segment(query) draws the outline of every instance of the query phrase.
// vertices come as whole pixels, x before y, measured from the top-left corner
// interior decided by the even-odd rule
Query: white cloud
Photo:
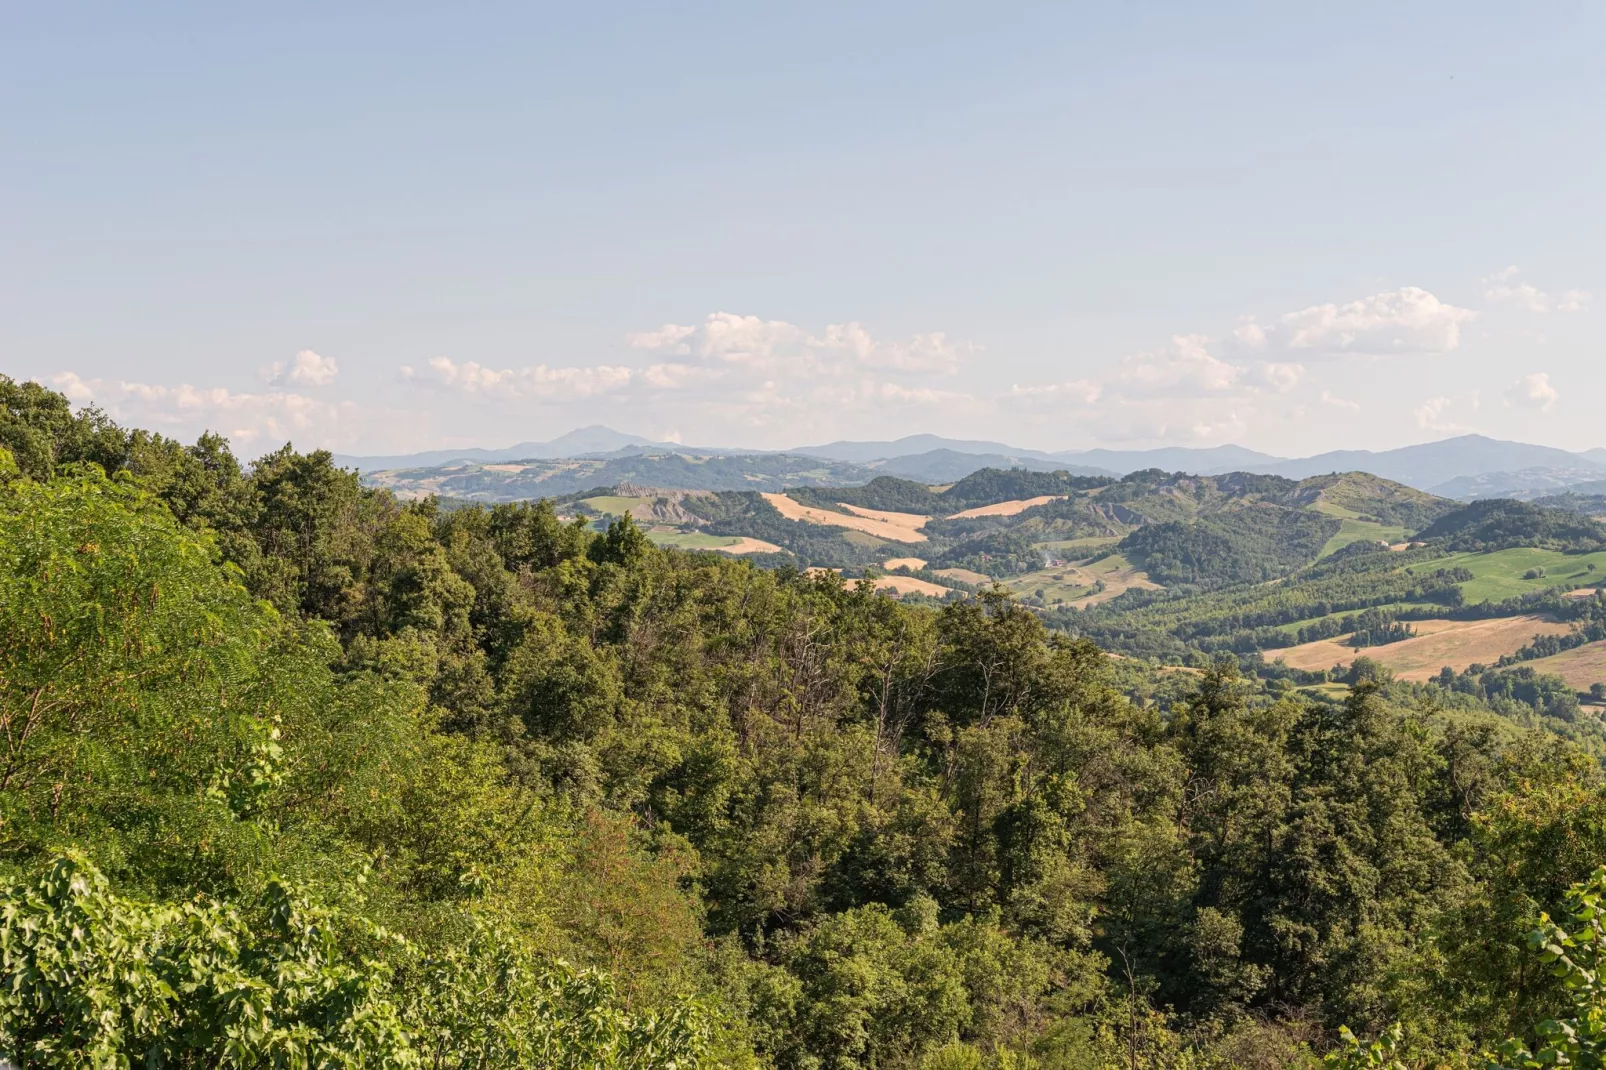
[[[271,385],[288,383],[300,385],[323,386],[331,384],[338,374],[338,363],[331,357],[325,357],[309,349],[298,351],[288,367],[282,362],[275,362],[262,371],[262,379]]]
[[[1209,340],[1201,335],[1173,336],[1169,346],[1153,352],[1136,354],[1125,361],[1123,367],[1112,380],[1123,394],[1141,396],[1193,396],[1200,393],[1215,393],[1232,389],[1247,372],[1244,367],[1228,363],[1212,355],[1208,348]]]
[[[1548,373],[1533,373],[1512,384],[1505,392],[1505,397],[1509,405],[1543,411],[1549,411],[1559,398],[1558,392],[1551,383]]]
[[[1349,411],[1359,412],[1363,406],[1355,402],[1332,395],[1329,390],[1323,389],[1320,394],[1319,399],[1322,404]]]
[[[950,342],[944,332],[934,332],[915,335],[906,342],[877,342],[858,321],[828,326],[823,337],[809,339],[809,345],[816,350],[845,353],[865,367],[890,369],[905,372],[926,372],[950,374],[957,370],[963,358],[962,349]]]
[[[689,355],[690,347],[684,341],[697,331],[695,327],[666,324],[654,331],[630,333],[626,335],[626,342],[629,347],[648,350],[673,352],[677,355]]]
[[[1280,393],[1285,393],[1294,389],[1305,377],[1306,369],[1303,365],[1295,363],[1263,362],[1255,368],[1255,377],[1266,386]]]
[[[373,430],[373,418],[351,402],[330,402],[292,392],[236,392],[223,388],[205,388],[184,384],[170,386],[96,378],[86,379],[70,371],[52,377],[53,385],[75,403],[100,405],[118,420],[188,440],[209,429],[248,449],[290,441],[303,448],[350,443],[364,430]]]
[[[722,378],[725,373],[724,369],[681,363],[653,363],[642,370],[641,380],[650,387],[662,390],[682,389],[698,384],[706,384]]]
[[[870,396],[884,401],[904,404],[939,405],[973,402],[974,398],[969,394],[958,391],[947,391],[924,387],[911,387],[891,382],[881,382],[874,384],[869,384],[866,393]]]
[[[695,333],[694,351],[700,356],[730,364],[769,366],[788,349],[807,341],[807,333],[800,327],[781,321],[766,321],[756,317],[720,312],[709,315]]]
[[[1451,419],[1445,414],[1454,406],[1454,401],[1448,397],[1440,396],[1427,399],[1411,411],[1422,429],[1445,433],[1458,433],[1467,432],[1467,428]]]
[[[1015,384],[1002,400],[1014,407],[1052,409],[1079,408],[1093,405],[1099,400],[1103,392],[1103,386],[1086,378],[1064,382],[1026,386]]]
[[[1247,348],[1258,348],[1266,345],[1268,339],[1267,330],[1250,318],[1241,322],[1233,331],[1233,337],[1242,345]]]
[[[1476,317],[1476,312],[1442,302],[1436,295],[1418,287],[1406,287],[1343,304],[1318,305],[1284,315],[1268,336],[1289,351],[1309,351],[1315,353],[1353,353],[1374,355],[1445,353],[1459,346],[1461,325]]]
[[[870,368],[909,373],[953,373],[970,350],[953,342],[942,332],[921,333],[904,340],[878,340],[858,321],[827,325],[819,335],[789,322],[717,311],[695,326],[667,324],[656,330],[626,334],[626,343],[633,348],[752,368],[768,374],[850,374]]]
[[[1593,299],[1590,293],[1579,290],[1569,290],[1554,294],[1545,292],[1528,283],[1515,281],[1519,271],[1516,265],[1512,265],[1483,279],[1485,298],[1492,301],[1513,304],[1537,314],[1553,312],[1577,312],[1585,310]]]
[[[635,373],[628,367],[610,365],[553,367],[543,364],[513,369],[496,369],[471,361],[460,364],[446,357],[435,357],[428,360],[428,373],[421,373],[408,366],[402,368],[403,378],[460,392],[513,400],[528,398],[558,400],[570,398],[586,398],[619,390],[629,385]]]

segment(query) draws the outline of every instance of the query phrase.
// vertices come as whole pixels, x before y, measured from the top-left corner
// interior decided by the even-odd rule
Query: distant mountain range
[[[591,459],[603,461],[658,457],[792,457],[860,467],[869,474],[885,474],[932,483],[951,482],[981,468],[1023,468],[1034,471],[1066,470],[1074,474],[1122,476],[1145,468],[1213,475],[1237,471],[1273,474],[1296,479],[1336,472],[1363,471],[1443,496],[1463,499],[1502,496],[1532,498],[1578,484],[1606,479],[1606,447],[1575,453],[1548,447],[1469,435],[1386,451],[1353,450],[1335,451],[1304,458],[1283,458],[1233,445],[1205,448],[1168,447],[1128,451],[1099,449],[1046,452],[982,440],[961,440],[926,434],[889,441],[841,441],[780,451],[760,451],[658,442],[593,425],[543,442],[525,442],[501,449],[465,448],[389,456],[337,456],[337,463],[366,473],[533,460]],[[839,466],[832,476],[845,474]]]
[[[656,443],[642,437],[618,432],[599,424],[572,431],[546,442],[525,442],[499,449],[469,447],[427,451],[402,455],[360,456],[336,455],[335,460],[341,466],[369,472],[402,468],[437,467],[459,461],[489,463],[533,459],[557,459],[613,452],[634,447],[675,449],[674,444]]]

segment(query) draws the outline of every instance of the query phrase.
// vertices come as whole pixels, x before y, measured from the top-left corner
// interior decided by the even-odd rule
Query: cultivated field
[[[877,591],[887,591],[897,594],[918,594],[941,598],[953,594],[953,589],[912,577],[902,576],[880,576],[869,580]],[[842,569],[812,566],[804,570],[807,575],[816,576],[834,573],[840,575]],[[858,579],[847,579],[846,583],[851,586],[865,581]]]
[[[846,514],[805,506],[782,494],[763,493],[762,497],[787,519],[854,530],[895,542],[916,543],[927,541],[927,536],[919,530],[931,519],[926,515],[890,512],[845,506],[850,512]]]
[[[651,516],[651,508],[654,499],[643,497],[631,497],[615,495],[602,495],[581,500],[581,504],[585,505],[597,511],[611,516],[630,515],[637,519]]]
[[[738,555],[753,553],[771,553],[782,552],[782,547],[760,539],[745,537],[733,537],[733,541],[724,546],[716,547],[720,552]]]
[[[1571,686],[1580,691],[1587,691],[1593,684],[1606,682],[1606,641],[1588,644],[1554,656],[1521,663],[1527,667],[1531,667],[1538,672],[1560,676]]]
[[[1130,589],[1159,589],[1147,576],[1122,555],[1111,555],[1095,562],[1079,565],[1057,566],[1025,574],[1008,582],[1007,587],[1016,593],[1040,598],[1050,607],[1066,605],[1079,609],[1109,601]]]
[[[934,570],[934,574],[961,582],[978,586],[988,586],[993,582],[990,576],[964,568],[947,568]]]
[[[1054,501],[1063,499],[1065,495],[1045,495],[1028,499],[1007,501],[968,509],[951,515],[948,519],[957,519],[992,516],[1014,516],[1028,509]]]
[[[1263,653],[1268,661],[1282,660],[1291,667],[1309,671],[1323,670],[1351,663],[1357,656],[1366,656],[1385,665],[1405,680],[1422,681],[1437,674],[1445,665],[1460,671],[1473,664],[1490,664],[1528,644],[1537,634],[1556,635],[1569,633],[1570,626],[1539,614],[1474,621],[1429,620],[1409,622],[1419,635],[1393,644],[1359,649],[1346,645],[1341,637]]]
[[[928,581],[906,576],[879,576],[872,581],[877,590],[891,591],[898,594],[918,594],[940,598],[945,597],[952,593],[952,589]]]
[[[905,568],[912,570],[920,570],[926,566],[927,560],[915,557],[900,557],[887,560],[882,564],[884,568],[890,570]]]

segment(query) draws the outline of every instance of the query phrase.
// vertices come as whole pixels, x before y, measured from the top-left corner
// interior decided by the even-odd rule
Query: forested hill
[[[1604,1001],[1589,967],[1604,942],[1583,914],[1606,890],[1587,883],[1606,853],[1606,781],[1595,758],[1541,723],[1538,707],[1440,682],[1402,683],[1359,663],[1336,690],[1243,676],[1235,659],[1169,671],[1045,629],[1043,618],[996,589],[937,607],[904,604],[838,578],[655,546],[631,519],[561,521],[550,501],[452,509],[364,488],[325,454],[278,450],[243,467],[219,437],[185,445],[70,410],[62,396],[0,378],[0,1054],[25,1067],[125,1066],[1003,1068],[1212,1067],[1417,1066],[1508,1065],[1559,1065],[1555,1037],[1592,1037]],[[1357,544],[1316,565],[1335,578],[1374,558],[1426,559]],[[1376,1053],[1349,1048],[1341,1027],[1380,1041]],[[1182,507],[1221,489],[1167,495]],[[1541,910],[1577,934],[1541,928]]]

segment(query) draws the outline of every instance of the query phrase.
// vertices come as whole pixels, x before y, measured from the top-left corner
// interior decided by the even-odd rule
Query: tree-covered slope
[[[1336,518],[1257,502],[1239,509],[1220,511],[1194,521],[1173,521],[1143,526],[1121,541],[1119,549],[1142,566],[1161,585],[1213,585],[1264,581],[1288,574],[1314,561],[1341,524]]]
[[[1419,532],[1415,538],[1440,543],[1453,550],[1492,550],[1517,546],[1528,546],[1573,551],[1606,549],[1606,524],[1575,512],[1507,499],[1493,499],[1474,503],[1442,517]]]

